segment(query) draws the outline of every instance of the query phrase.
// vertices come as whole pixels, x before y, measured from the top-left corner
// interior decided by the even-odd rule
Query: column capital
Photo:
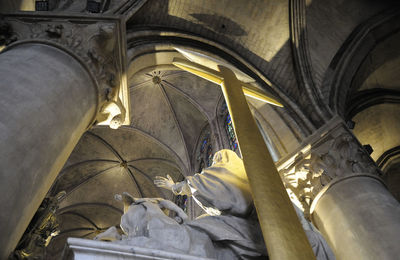
[[[129,97],[126,74],[126,51],[125,28],[125,20],[121,17],[87,14],[75,14],[32,12],[20,12],[9,14],[3,14],[0,23],[0,44],[6,45],[2,52],[26,43],[40,43],[54,46],[67,52],[82,64],[90,74],[97,87],[99,102],[96,120],[96,124],[112,125],[114,120],[117,127],[121,124],[129,124]]]
[[[310,214],[310,208],[313,201],[319,193],[323,193],[325,187],[350,176],[363,175],[370,175],[379,178],[382,174],[380,170],[364,148],[340,118],[334,118],[310,137],[306,141],[302,149],[290,157],[281,161],[278,166],[279,172],[291,197],[299,202],[299,206],[303,207],[306,216]]]

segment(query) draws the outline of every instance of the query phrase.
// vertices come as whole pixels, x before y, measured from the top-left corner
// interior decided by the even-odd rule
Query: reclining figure
[[[122,217],[120,226],[124,234],[120,234],[115,226],[112,227],[95,237],[95,240],[103,240],[112,241],[123,244],[155,249],[209,258],[216,258],[215,250],[211,240],[208,235],[191,227],[186,224],[188,217],[184,211],[173,202],[159,198],[143,198],[137,199],[126,193],[120,195],[116,195],[116,199],[124,201],[124,213]],[[167,216],[168,211],[173,211],[176,215],[175,219]]]

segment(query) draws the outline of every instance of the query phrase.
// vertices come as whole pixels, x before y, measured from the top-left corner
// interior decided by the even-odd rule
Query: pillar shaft
[[[14,248],[65,162],[82,135],[95,116],[98,97],[95,84],[86,70],[75,58],[58,48],[48,45],[36,43],[25,43],[11,48],[0,55],[0,142],[2,146],[0,153],[0,203],[2,207],[0,213],[0,258],[4,260]]]
[[[315,258],[313,252],[296,214],[267,148],[250,111],[243,92],[242,87],[233,72],[224,67],[220,66],[219,68],[223,76],[222,90],[228,106],[243,159],[244,164],[251,188],[260,223],[270,259],[285,259],[289,260],[300,259],[310,260]]]
[[[398,202],[387,190],[380,180],[368,175],[356,175],[346,178],[344,178],[332,184],[325,190],[320,198],[316,201],[314,210],[312,214],[313,221],[327,239],[334,251],[337,259],[398,259],[400,252],[399,244],[400,236],[400,206]]]

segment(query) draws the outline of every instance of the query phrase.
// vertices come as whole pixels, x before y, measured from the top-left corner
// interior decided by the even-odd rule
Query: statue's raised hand
[[[173,185],[175,184],[172,178],[168,175],[167,174],[167,178],[160,176],[156,176],[154,182],[154,183],[157,187],[166,188],[164,189],[172,190]]]

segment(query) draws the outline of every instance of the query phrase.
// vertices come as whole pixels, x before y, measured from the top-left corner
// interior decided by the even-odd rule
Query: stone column
[[[285,179],[287,188],[295,195],[313,222],[322,233],[335,253],[337,259],[397,259],[400,254],[400,205],[387,190],[380,177],[381,173],[365,150],[340,119],[335,119],[309,139],[310,147],[297,155],[290,166],[281,167],[281,173]]]
[[[0,55],[0,140],[1,147],[0,152],[0,231],[0,258],[4,260],[14,248],[50,187],[81,136],[94,120],[98,98],[96,86],[89,73],[80,62],[68,53],[54,46],[37,43],[26,43],[17,45],[7,50]]]
[[[400,252],[399,244],[400,234],[400,205],[392,196],[380,180],[368,175],[359,174],[338,180],[322,191],[320,197],[313,205],[312,219],[315,224],[326,237],[335,252],[337,259],[398,259]]]
[[[123,17],[105,18],[85,14],[72,16],[61,13],[44,13],[25,12],[5,15],[0,22],[0,45],[7,46],[0,55],[0,168],[0,259],[5,259],[14,248],[50,187],[83,133],[95,122],[109,125],[115,128],[122,123],[129,123],[129,103],[125,72],[126,68],[124,30],[125,22]]]

